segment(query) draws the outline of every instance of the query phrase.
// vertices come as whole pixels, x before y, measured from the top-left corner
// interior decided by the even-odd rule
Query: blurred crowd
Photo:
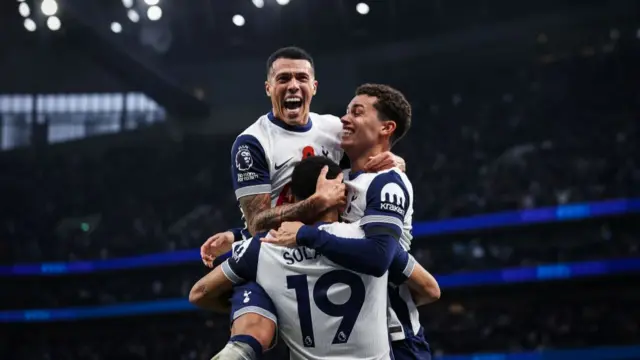
[[[542,64],[444,72],[442,78],[428,78],[419,71],[421,64],[396,64],[399,71],[385,81],[403,90],[414,105],[414,121],[410,135],[394,150],[406,159],[409,175],[415,190],[415,221],[429,220],[502,210],[640,195],[639,123],[640,91],[636,49],[632,48],[585,57],[573,57]],[[181,141],[147,142],[101,150],[92,150],[90,142],[73,150],[55,149],[37,153],[23,152],[0,154],[0,190],[3,195],[0,220],[0,262],[109,258],[150,252],[197,247],[212,233],[241,224],[228,173],[231,137],[186,137]],[[343,104],[338,104],[336,114],[342,113]]]
[[[497,230],[482,233],[432,239],[415,239],[412,251],[417,260],[434,275],[441,275],[479,270],[521,266],[530,266],[560,262],[596,260],[640,255],[640,225],[635,217],[628,217],[542,226]],[[159,299],[180,298],[186,299],[191,287],[208,269],[195,260],[193,263],[175,266],[56,277],[16,277],[3,279],[4,287],[13,296],[0,298],[0,309],[49,308],[60,308],[72,306],[93,306]]]
[[[626,345],[635,343],[640,335],[640,311],[636,305],[640,299],[629,281],[596,280],[580,284],[555,283],[544,285],[527,284],[501,293],[493,289],[475,289],[471,292],[455,294],[451,293],[438,302],[423,308],[421,321],[426,328],[426,333],[434,354],[459,354],[490,351],[497,352],[607,345]],[[0,334],[6,341],[0,343],[0,357],[9,360],[37,360],[48,359],[89,360],[118,359],[125,360],[160,359],[207,360],[224,345],[228,335],[228,319],[224,316],[212,316],[200,313],[181,314],[67,323],[14,325],[10,328],[0,326]],[[265,355],[267,360],[286,359],[286,348],[280,344],[275,350]],[[496,295],[506,301],[495,302]]]

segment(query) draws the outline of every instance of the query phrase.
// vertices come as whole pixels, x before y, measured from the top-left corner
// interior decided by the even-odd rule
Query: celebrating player
[[[274,301],[279,318],[279,325],[283,339],[289,347],[292,359],[390,359],[387,326],[387,282],[400,283],[409,277],[409,284],[420,298],[430,302],[437,282],[400,247],[394,255],[390,269],[379,277],[357,274],[335,265],[318,252],[301,246],[290,250],[269,244],[263,244],[257,239],[268,234],[258,234],[254,239],[245,241],[235,247],[233,256],[194,285],[189,300],[200,307],[219,309],[226,303],[225,293],[235,284],[249,280],[259,282]],[[341,178],[341,169],[329,159],[315,156],[304,160],[293,170],[291,189],[296,201],[303,201],[315,193],[314,181],[322,171],[328,179]],[[338,235],[351,237],[360,242],[365,235],[359,224],[336,223],[341,211],[335,206],[318,215],[314,222],[329,222],[319,226],[324,231]],[[228,352],[254,358],[261,349],[248,349],[232,342],[227,346]]]
[[[349,201],[342,220],[359,221],[366,235],[366,241],[337,236],[316,227],[305,226],[300,222],[286,222],[276,231],[271,232],[272,237],[263,239],[269,243],[293,247],[302,245],[318,251],[332,261],[351,270],[379,277],[388,270],[398,247],[408,250],[411,243],[411,224],[413,209],[413,190],[410,182],[404,173],[396,168],[373,173],[364,173],[364,165],[370,157],[387,151],[407,133],[411,123],[411,107],[403,95],[389,86],[376,84],[366,84],[359,87],[342,120],[343,125],[342,146],[351,161],[351,171],[348,175]],[[391,307],[389,328],[395,359],[430,359],[430,350],[424,336],[415,304],[407,286],[389,288],[389,296]]]
[[[264,92],[271,98],[272,111],[260,118],[237,138],[232,149],[232,175],[235,193],[240,205],[246,224],[246,230],[216,234],[200,248],[204,263],[212,267],[214,256],[229,250],[234,239],[247,238],[258,232],[276,228],[284,221],[302,220],[307,222],[330,207],[346,205],[345,187],[340,181],[330,180],[321,182],[314,195],[293,205],[289,183],[295,163],[308,156],[322,155],[336,162],[340,162],[344,155],[340,146],[342,126],[338,118],[331,115],[321,115],[310,112],[310,103],[317,90],[313,60],[305,51],[294,47],[279,49],[267,60],[267,79]],[[264,348],[268,347],[275,333],[275,323],[263,306],[268,306],[269,301],[259,301],[264,292],[256,283],[248,283],[234,289],[231,342],[245,343],[251,345],[259,344]],[[373,171],[394,166],[394,156],[390,153],[381,153],[366,164],[363,169]],[[245,302],[243,295],[246,291],[253,294],[249,302]]]

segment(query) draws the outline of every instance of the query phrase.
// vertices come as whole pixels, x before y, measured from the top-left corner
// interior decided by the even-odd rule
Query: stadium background
[[[0,359],[209,359],[228,339],[227,318],[194,310],[185,299],[192,283],[204,273],[196,248],[211,234],[239,224],[239,214],[230,184],[228,151],[236,134],[269,108],[262,86],[266,56],[280,46],[295,44],[307,49],[315,56],[320,89],[313,105],[314,111],[341,114],[355,87],[362,82],[384,82],[403,90],[414,105],[414,129],[395,151],[406,159],[416,195],[413,254],[441,281],[443,299],[420,310],[434,354],[445,359],[640,359],[640,150],[638,146],[640,131],[640,9],[637,0],[571,2],[567,1],[372,0],[364,6],[350,0],[147,1],[136,1],[29,0],[0,2],[0,283]],[[282,348],[267,357],[282,360]]]

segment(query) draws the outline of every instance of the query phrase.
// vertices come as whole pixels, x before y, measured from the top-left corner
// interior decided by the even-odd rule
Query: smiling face
[[[292,126],[307,124],[309,114],[311,101],[316,92],[317,86],[312,66],[308,60],[296,59],[279,58],[273,62],[268,78],[265,84],[266,93],[270,96],[275,117]]]
[[[341,145],[344,150],[348,153],[360,152],[385,142],[389,143],[389,138],[396,128],[395,121],[382,121],[379,116],[378,110],[374,106],[378,100],[376,97],[365,95],[356,95],[348,105],[347,112],[342,118],[343,129]]]

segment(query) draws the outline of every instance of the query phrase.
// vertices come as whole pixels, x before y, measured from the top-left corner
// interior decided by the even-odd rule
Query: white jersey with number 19
[[[404,251],[398,251],[389,272],[379,278],[355,273],[333,263],[314,250],[305,247],[287,248],[262,243],[257,235],[254,239],[246,240],[234,248],[232,257],[221,265],[227,278],[235,284],[254,280],[263,287],[274,303],[278,314],[278,323],[281,336],[289,347],[291,360],[359,359],[378,360],[390,359],[389,335],[387,329],[387,285],[389,280],[399,283],[405,280],[413,272],[414,259]],[[319,226],[324,230],[335,235],[365,240],[360,224],[331,223]]]

